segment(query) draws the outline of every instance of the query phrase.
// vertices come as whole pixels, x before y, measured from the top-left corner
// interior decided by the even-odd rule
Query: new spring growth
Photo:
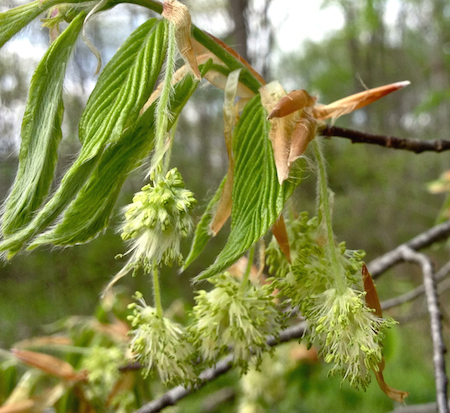
[[[118,368],[125,362],[124,352],[117,347],[107,347],[95,346],[87,357],[83,358],[82,364],[82,368],[88,371],[88,382],[90,385],[86,391],[86,394],[89,399],[96,399],[105,402],[119,379],[121,374]]]
[[[181,175],[175,167],[164,176],[159,176],[159,171],[152,172],[153,183],[145,186],[133,198],[133,202],[125,208],[125,221],[122,228],[121,235],[122,239],[130,242],[131,246],[129,251],[132,255],[126,267],[127,272],[132,268],[142,267],[148,274],[151,270],[153,263],[170,265],[175,262],[181,265],[183,258],[180,252],[180,241],[191,233],[193,225],[190,213],[197,203],[192,192],[186,189]]]
[[[186,335],[181,326],[164,317],[158,317],[156,309],[147,305],[140,292],[136,292],[135,297],[137,303],[130,304],[129,308],[133,310],[133,314],[128,317],[133,328],[130,334],[132,338],[130,345],[131,349],[135,355],[135,359],[144,366],[143,375],[147,376],[152,369],[156,369],[163,383],[168,384],[177,384],[190,385],[195,379],[193,360],[194,350],[191,344],[186,340]]]
[[[303,313],[307,319],[310,326],[311,340],[315,339],[321,348],[321,352],[326,362],[335,364],[330,374],[341,373],[343,379],[347,379],[352,386],[365,389],[370,382],[370,370],[378,371],[382,358],[382,344],[386,329],[396,323],[392,320],[379,318],[365,305],[364,298],[365,293],[360,293],[349,287],[343,292],[333,288],[328,289],[314,298],[314,304]]]
[[[276,248],[276,244],[272,242],[267,252],[267,261],[277,276],[272,282],[272,287],[278,289],[281,295],[290,299],[292,306],[299,308],[309,325],[310,341],[316,343],[320,348],[320,352],[327,363],[334,363],[331,374],[340,373],[352,386],[366,388],[370,381],[370,370],[378,371],[382,356],[382,344],[385,330],[394,324],[393,320],[379,317],[366,305],[364,292],[361,285],[361,259],[364,255],[362,251],[347,251],[344,242],[338,245],[332,244],[335,256],[335,265],[331,263],[329,245],[323,245],[316,241],[320,223],[317,218],[308,219],[307,213],[302,213],[296,221],[286,221],[289,235],[297,234],[291,246],[294,258],[291,268],[283,264],[283,255]],[[278,264],[282,270],[275,271]],[[337,274],[335,266],[339,266]]]
[[[225,354],[231,347],[235,358],[235,364],[241,367],[243,371],[247,371],[250,361],[257,365],[261,362],[262,353],[269,348],[266,342],[269,335],[277,334],[280,328],[279,321],[279,314],[275,308],[272,298],[267,290],[247,284],[243,290],[241,283],[227,273],[208,279],[216,287],[209,292],[199,291],[195,299],[196,303],[192,311],[196,321],[190,330],[194,338],[194,343],[206,361],[214,362],[219,356]]]

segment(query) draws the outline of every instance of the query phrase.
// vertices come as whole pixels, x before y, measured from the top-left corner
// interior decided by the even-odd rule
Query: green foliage
[[[39,64],[31,81],[29,96],[22,124],[22,141],[19,159],[19,168],[13,188],[7,201],[2,219],[2,230],[4,238],[10,236],[28,224],[48,193],[52,181],[57,158],[57,150],[62,137],[61,124],[64,111],[62,97],[64,77],[67,64],[85,17],[85,13],[80,13],[51,46]]]
[[[66,65],[86,15],[115,5],[101,0],[71,7],[59,17],[72,21],[47,52],[33,76],[23,125],[19,172],[3,216],[3,238],[0,249],[9,258],[27,246],[29,250],[45,244],[65,246],[88,242],[108,226],[121,189],[133,169],[144,164],[152,181],[134,195],[133,202],[122,210],[121,238],[129,243],[130,259],[114,280],[139,267],[153,276],[154,307],[148,305],[141,293],[136,294],[137,303],[120,307],[109,289],[96,318],[72,318],[61,323],[70,344],[53,343],[54,337],[43,339],[46,344],[18,343],[26,348],[36,346],[45,353],[28,354],[27,363],[43,371],[39,374],[27,373],[18,379],[14,370],[21,356],[8,356],[0,367],[9,381],[0,387],[2,402],[21,386],[27,386],[24,398],[32,400],[35,409],[57,405],[59,412],[71,411],[78,406],[98,410],[128,412],[162,391],[161,384],[197,385],[199,372],[230,352],[234,365],[251,374],[243,380],[242,406],[270,407],[278,397],[267,391],[276,384],[256,371],[260,366],[267,372],[276,367],[278,386],[294,368],[287,352],[271,362],[268,358],[270,337],[278,335],[298,309],[310,326],[307,340],[328,363],[334,363],[331,373],[340,373],[353,387],[368,387],[371,371],[382,370],[384,331],[394,323],[368,307],[361,277],[362,253],[336,244],[331,221],[331,205],[323,154],[314,140],[319,179],[317,217],[309,220],[307,214],[287,220],[287,240],[283,245],[283,226],[267,249],[260,247],[260,261],[266,257],[274,278],[264,280],[262,262],[259,272],[252,267],[256,243],[263,238],[283,212],[286,203],[301,180],[303,171],[297,163],[288,180],[280,186],[274,159],[276,119],[269,120],[258,91],[263,80],[230,49],[191,25],[186,8],[176,1],[170,4],[185,18],[176,23],[151,18],[134,31],[103,70],[79,122],[80,153],[49,200],[44,203],[53,179],[63,115],[62,90]],[[190,43],[192,35],[211,52],[211,59],[199,69],[222,85],[231,71],[241,69],[240,83],[255,94],[252,99],[226,103],[244,106],[241,114],[236,106],[237,125],[233,132],[234,174],[232,192],[231,227],[227,242],[211,266],[195,277],[196,281],[209,278],[210,291],[198,291],[189,316],[174,303],[164,313],[159,282],[160,267],[182,262],[181,238],[187,238],[193,226],[191,214],[196,201],[177,168],[169,169],[177,117],[199,84],[189,72],[196,68],[194,61],[176,73],[175,46]],[[42,1],[0,14],[0,46],[47,7],[63,7],[56,0]],[[192,263],[212,238],[209,229],[226,181],[225,177],[199,222],[184,269]],[[373,29],[381,22],[377,4],[369,3],[364,10],[364,24]],[[348,80],[351,72],[344,62],[334,69],[340,80]],[[135,2],[161,13],[161,4],[150,1]],[[250,249],[245,271],[234,265]],[[292,111],[319,119],[312,107]],[[323,82],[330,74],[311,68],[310,72]],[[277,136],[289,142],[294,140],[293,130]],[[144,375],[127,370],[137,362]],[[54,370],[53,365],[65,367],[66,375]],[[150,166],[144,161],[154,151]],[[44,366],[39,360],[54,361]],[[311,45],[310,56],[318,52]],[[340,59],[340,50],[332,54]]]
[[[233,151],[235,155],[235,167],[232,197],[233,201],[231,216],[231,232],[226,245],[217,258],[214,264],[198,276],[198,280],[205,279],[222,271],[228,267],[241,256],[260,238],[265,234],[281,213],[285,203],[298,183],[299,177],[295,177],[294,183],[288,181],[279,186],[271,143],[268,138],[270,126],[266,119],[267,113],[261,103],[260,96],[256,96],[246,106],[233,134]]]
[[[197,225],[189,254],[186,258],[183,266],[183,270],[187,268],[201,253],[208,242],[212,237],[210,226],[214,218],[215,209],[220,199],[226,179],[226,176],[222,181],[219,187],[214,195],[211,199],[206,208],[202,216],[200,221]]]
[[[0,48],[12,37],[24,27],[27,25],[44,11],[40,0],[36,0],[34,1],[23,5],[0,14]]]

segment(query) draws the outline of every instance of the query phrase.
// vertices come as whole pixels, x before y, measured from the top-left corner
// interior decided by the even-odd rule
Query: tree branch
[[[408,247],[413,250],[419,250],[428,247],[434,243],[445,239],[450,236],[450,221],[446,221],[420,234],[404,244],[403,244],[391,251],[375,259],[368,264],[367,267],[370,273],[374,279],[378,277],[387,270],[400,262],[404,261],[404,259],[401,250],[404,246]]]
[[[441,321],[442,317],[439,307],[437,289],[434,277],[432,264],[429,258],[423,254],[419,253],[404,245],[398,249],[402,257],[406,261],[413,262],[421,266],[423,274],[425,292],[427,301],[427,305],[430,316],[431,332],[433,343],[433,359],[435,376],[437,403],[439,413],[449,413],[447,401],[447,390],[448,380],[445,369],[445,359],[444,357],[446,350],[442,334],[442,325]]]
[[[327,137],[340,137],[350,139],[354,143],[361,143],[372,144],[388,148],[406,150],[418,154],[426,151],[439,152],[450,150],[450,140],[422,140],[410,138],[400,138],[396,137],[370,134],[334,126],[327,125],[324,129],[320,131],[320,135]]]
[[[425,293],[425,288],[423,284],[401,295],[385,301],[381,303],[382,310],[384,310],[397,306],[414,299]],[[450,272],[450,260],[435,274],[435,281],[438,283],[444,279]],[[438,292],[440,293],[444,291],[450,287],[446,283],[438,284]]]
[[[197,386],[186,388],[182,386],[178,386],[170,390],[159,398],[146,404],[134,413],[155,413],[160,411],[166,407],[175,405],[180,400],[184,398],[193,392],[203,387],[211,381],[229,371],[233,365],[233,355],[229,355],[217,363],[214,367],[204,370],[200,375],[201,382]],[[272,347],[291,340],[301,338],[304,334],[306,330],[306,322],[302,322],[288,328],[281,332],[278,338],[274,337],[270,337],[267,341],[267,344]]]
[[[391,413],[435,413],[437,410],[437,406],[436,402],[431,402],[433,403],[419,404],[407,406],[402,406],[390,412]]]
[[[418,250],[429,246],[436,242],[447,238],[450,234],[450,221],[447,221],[442,224],[436,226],[415,237],[413,239],[369,263],[368,268],[374,279],[379,276],[385,271],[398,263],[406,260],[404,253],[405,247],[414,254],[423,257],[428,262],[427,258],[421,254],[415,253],[414,250]],[[186,388],[182,386],[178,386],[168,391],[161,397],[146,404],[134,413],[155,413],[160,411],[166,407],[175,405],[179,401],[230,370],[233,365],[233,356],[229,355],[217,363],[214,367],[204,370],[200,375],[201,383],[194,387]],[[267,342],[269,346],[275,346],[279,344],[293,339],[302,337],[306,330],[306,324],[302,322],[281,332],[279,338],[270,337]],[[450,264],[446,264],[441,270],[447,272],[450,270]],[[433,321],[437,315],[433,313]],[[425,286],[422,291],[427,291]],[[388,301],[383,304],[386,307]],[[424,272],[424,278],[427,273]]]

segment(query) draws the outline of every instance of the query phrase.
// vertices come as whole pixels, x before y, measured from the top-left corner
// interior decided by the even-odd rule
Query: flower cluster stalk
[[[240,289],[242,294],[244,293],[246,288],[251,270],[252,265],[254,257],[255,250],[255,246],[254,245],[250,248],[249,252],[248,261],[247,265],[246,270],[243,276],[241,285],[241,289]]]
[[[163,317],[163,310],[161,298],[160,283],[159,285],[158,267],[155,259],[153,262],[152,275],[153,273],[153,282],[154,302],[157,316],[161,318]]]
[[[331,211],[329,203],[329,195],[325,162],[319,142],[315,139],[312,143],[317,161],[318,171],[318,181],[319,203],[319,207],[322,213],[322,219],[325,219],[327,234],[329,251],[332,264],[334,271],[337,288],[341,291],[345,291],[347,284],[345,274],[343,273],[343,269],[338,260],[338,253],[336,249],[332,223]]]
[[[165,64],[165,70],[163,82],[163,87],[159,99],[157,107],[156,116],[155,150],[152,161],[150,172],[154,170],[160,165],[164,167],[163,163],[161,162],[165,152],[164,148],[170,116],[170,111],[169,102],[171,93],[173,92],[172,79],[175,67],[175,60],[177,51],[176,38],[176,29],[174,24],[168,21],[168,41],[167,54]],[[165,169],[161,172],[164,173]]]

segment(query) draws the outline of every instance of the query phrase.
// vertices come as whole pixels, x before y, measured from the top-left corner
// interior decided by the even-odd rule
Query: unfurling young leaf
[[[227,268],[260,238],[264,235],[279,216],[287,199],[288,199],[296,185],[286,180],[281,186],[278,182],[271,143],[268,137],[270,125],[266,119],[267,113],[261,102],[261,98],[258,94],[246,106],[233,135],[233,150],[235,161],[234,181],[232,194],[233,202],[231,217],[231,231],[226,245],[217,258],[215,263],[197,277],[198,280],[205,279],[214,275]]]
[[[68,208],[65,212],[62,220],[56,227],[37,238],[29,248],[33,248],[43,244],[66,245],[73,245],[86,242],[93,238],[108,225],[113,208],[122,186],[131,171],[141,163],[143,158],[149,154],[154,144],[154,118],[156,103],[155,101],[150,108],[139,118],[137,122],[123,133],[119,140],[110,146],[103,154],[99,163],[73,203]],[[199,85],[189,76],[175,85],[175,90],[171,103],[171,111],[174,122],[188,99]],[[209,66],[205,65],[202,72],[207,71]]]
[[[36,0],[32,2],[7,11],[3,13],[0,13],[0,48],[12,37],[24,27],[27,25],[44,11],[40,4],[40,0]]]
[[[63,85],[67,63],[82,25],[86,13],[80,13],[50,47],[39,64],[32,78],[29,95],[23,121],[21,134],[22,140],[19,158],[19,167],[12,191],[8,198],[2,220],[2,236],[7,237],[28,224],[48,193],[52,181],[57,158],[57,149],[62,136],[61,125],[63,114],[63,102],[62,97]]]
[[[184,271],[201,253],[208,242],[213,236],[210,229],[211,223],[214,218],[216,209],[226,182],[227,176],[222,181],[219,187],[207,206],[205,211],[202,216],[200,221],[197,225],[194,235],[189,254],[185,260],[182,270]]]
[[[228,164],[227,177],[221,196],[211,227],[211,231],[215,237],[227,220],[231,213],[232,203],[232,192],[234,169],[234,158],[232,148],[232,135],[235,124],[238,117],[238,108],[235,104],[236,93],[239,82],[240,69],[239,69],[230,73],[225,90],[225,100],[223,109],[224,123],[224,134],[228,157]]]
[[[135,30],[104,69],[83,113],[79,130],[80,139],[83,145],[80,153],[77,159],[64,177],[58,190],[53,197],[34,218],[27,227],[4,240],[0,245],[0,251],[8,251],[8,257],[12,256],[22,248],[24,243],[50,225],[66,207],[83,186],[100,160],[103,152],[107,145],[117,141],[125,129],[131,125],[137,118],[140,110],[152,92],[163,63],[166,32],[167,23],[151,19]]]

